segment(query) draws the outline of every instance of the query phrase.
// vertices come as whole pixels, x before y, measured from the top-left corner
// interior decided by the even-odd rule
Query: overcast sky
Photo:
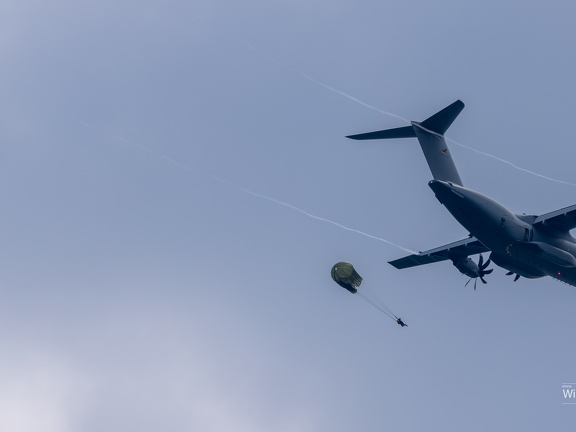
[[[517,213],[540,214],[576,203],[575,145],[572,126],[576,113],[575,3],[571,1],[374,1],[309,0],[5,1],[0,4],[0,191],[2,205],[0,231],[0,429],[13,432],[238,431],[411,431],[562,430],[574,425],[576,405],[563,405],[561,383],[576,382],[574,334],[576,289],[548,278],[516,281],[498,267],[476,291],[449,262],[398,271],[386,263],[413,250],[425,250],[464,238],[468,234],[436,200],[426,183],[432,178],[416,139],[364,142],[346,140],[345,135],[407,125],[405,120],[422,120],[459,98],[467,105],[446,135],[464,184],[495,199]],[[404,328],[331,282],[330,267],[341,260],[352,262],[364,279],[409,326]]]

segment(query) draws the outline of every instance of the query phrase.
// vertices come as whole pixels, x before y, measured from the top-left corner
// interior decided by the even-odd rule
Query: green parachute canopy
[[[331,274],[333,280],[339,285],[347,290],[352,293],[356,293],[358,288],[362,282],[362,277],[357,273],[352,264],[345,262],[339,262],[332,267]]]

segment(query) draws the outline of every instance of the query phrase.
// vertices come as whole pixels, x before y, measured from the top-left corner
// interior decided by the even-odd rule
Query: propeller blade
[[[505,274],[508,276],[515,274],[513,273],[515,272],[510,271]]]
[[[518,275],[517,273],[514,279],[514,282],[516,282],[520,277],[519,273]]]
[[[467,286],[473,278],[474,280],[474,290],[478,289],[477,288],[477,281],[479,277],[483,284],[487,284],[487,281],[482,277],[493,272],[493,269],[485,270],[490,265],[491,261],[490,258],[485,262],[482,254],[479,254],[479,260],[477,265],[477,269],[469,273],[475,275],[464,285]]]

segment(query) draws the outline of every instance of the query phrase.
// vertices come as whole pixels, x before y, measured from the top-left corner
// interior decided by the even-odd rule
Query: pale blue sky
[[[1,98],[0,109],[1,246],[0,299],[0,429],[22,432],[178,431],[411,431],[560,430],[574,423],[576,408],[562,405],[561,382],[576,382],[576,348],[572,344],[576,289],[549,279],[513,281],[498,267],[475,292],[449,262],[398,271],[386,263],[405,254],[402,249],[307,216],[278,202],[417,251],[456,241],[467,234],[437,201],[427,185],[430,174],[416,140],[356,143],[344,135],[406,125],[399,117],[419,121],[459,98],[467,105],[446,136],[536,173],[575,184],[572,131],[576,93],[574,2],[338,1],[125,1],[5,1],[0,7]],[[465,185],[500,201],[514,211],[538,214],[576,203],[576,186],[546,180],[455,144],[449,144]],[[376,287],[392,310],[410,325],[404,329],[331,282],[330,267],[339,260],[353,262],[366,283]]]

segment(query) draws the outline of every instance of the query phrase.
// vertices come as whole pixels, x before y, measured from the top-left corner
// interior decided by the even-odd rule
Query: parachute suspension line
[[[359,289],[358,293],[362,295],[375,306],[380,310],[384,311],[387,315],[392,316],[398,319],[391,309],[386,305],[378,293],[372,286],[366,286]]]
[[[387,316],[396,321],[397,318],[396,318],[385,310],[380,307],[368,298],[366,296],[360,295],[361,300],[362,299],[383,313]]]
[[[342,261],[333,266],[331,272],[331,276],[334,281],[343,288],[353,294],[357,294],[364,300],[389,317],[398,322],[399,318],[386,306],[376,291],[369,287],[359,288],[362,283],[362,278],[350,263]]]
[[[395,315],[390,313],[381,307],[372,299],[368,296],[366,296],[364,292],[360,292],[356,293],[365,301],[370,304],[383,313],[387,316],[396,321],[398,319]]]

